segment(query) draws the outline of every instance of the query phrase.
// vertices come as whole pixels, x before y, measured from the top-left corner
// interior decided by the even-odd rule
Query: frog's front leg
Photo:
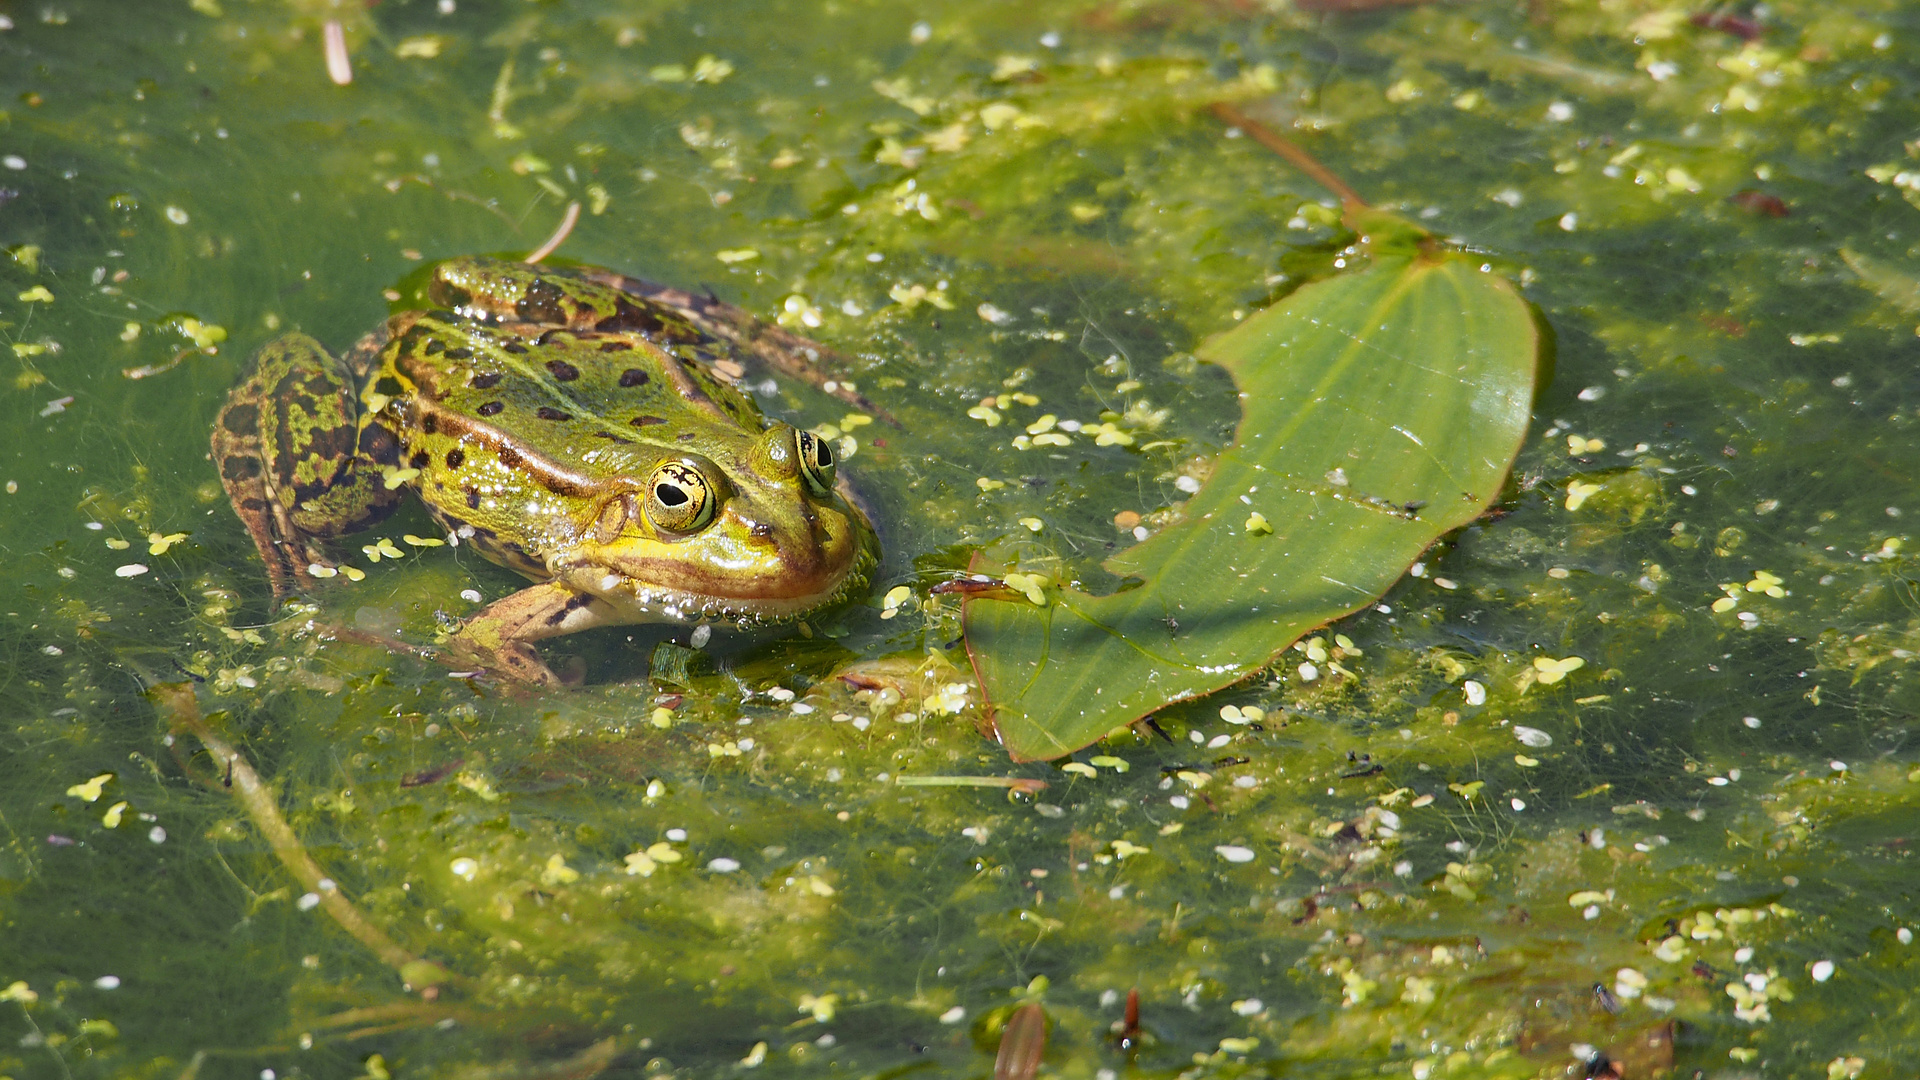
[[[492,603],[468,620],[447,644],[449,662],[473,663],[509,681],[555,690],[565,684],[540,657],[530,642],[623,622],[611,605],[596,597],[561,584],[550,582],[534,585]]]
[[[233,388],[213,428],[212,455],[235,510],[261,552],[277,599],[314,584],[309,567],[334,565],[318,541],[370,526],[391,513],[403,493],[385,487],[378,467],[362,450],[363,431],[353,362],[334,359],[314,338],[296,332],[270,342],[253,355],[240,383]]]

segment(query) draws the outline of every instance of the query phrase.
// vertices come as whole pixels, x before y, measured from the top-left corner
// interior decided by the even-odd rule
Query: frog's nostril
[[[750,534],[754,537],[760,539],[764,539],[772,536],[774,532],[774,527],[771,523],[761,522],[756,522],[750,528]]]

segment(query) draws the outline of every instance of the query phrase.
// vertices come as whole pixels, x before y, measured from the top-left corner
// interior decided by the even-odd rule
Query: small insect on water
[[[1372,760],[1370,754],[1361,754],[1357,756],[1352,752],[1348,753],[1348,762],[1355,767],[1342,773],[1340,779],[1351,779],[1375,775],[1384,772],[1384,766]]]
[[[1594,983],[1592,989],[1596,1003],[1607,1013],[1616,1015],[1621,1012],[1621,1004],[1615,995],[1602,983]],[[1590,1076],[1595,1074],[1589,1072]]]

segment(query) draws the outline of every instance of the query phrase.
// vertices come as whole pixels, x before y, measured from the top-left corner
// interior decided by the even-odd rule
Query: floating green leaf
[[[1012,574],[1009,592],[976,596],[964,605],[967,645],[1003,742],[1016,759],[1058,758],[1172,702],[1204,695],[1248,677],[1308,631],[1380,597],[1437,538],[1482,514],[1499,490],[1528,423],[1540,339],[1530,311],[1508,282],[1460,255],[1429,254],[1401,239],[1398,253],[1378,257],[1370,268],[1307,286],[1204,346],[1200,356],[1227,369],[1240,389],[1245,412],[1235,438],[1176,523],[1107,561],[1106,569],[1140,584],[1096,597],[1033,574]]]

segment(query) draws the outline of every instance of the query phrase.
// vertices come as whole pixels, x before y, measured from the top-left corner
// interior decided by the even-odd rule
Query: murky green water
[[[1755,41],[1650,3],[1462,4],[1331,15],[1283,5],[439,2],[0,3],[0,286],[6,423],[0,431],[0,1076],[38,1077],[986,1075],[1009,1007],[1037,998],[1054,1025],[1043,1071],[1068,1076],[1570,1076],[1596,1048],[1633,1076],[1903,1076],[1916,1032],[1912,653],[1920,648],[1920,599],[1909,571],[1920,399],[1910,372],[1920,314],[1920,149],[1912,146],[1919,12],[1895,3],[1769,5]],[[662,631],[611,632],[555,646],[585,659],[590,688],[534,702],[507,701],[431,667],[276,621],[260,566],[205,457],[209,423],[246,352],[289,326],[341,348],[386,313],[383,293],[431,258],[537,247],[574,199],[586,209],[562,256],[715,292],[834,344],[905,430],[861,427],[850,469],[883,523],[887,558],[873,596],[796,638],[732,642],[643,678]],[[1199,339],[1327,272],[1347,242],[1324,192],[1209,116],[1226,99],[1297,138],[1358,190],[1476,248],[1523,285],[1558,334],[1557,367],[1500,513],[1444,544],[1374,610],[1332,627],[1358,647],[1341,678],[1284,670],[1093,750],[1128,767],[1017,765],[977,734],[955,610],[926,594],[984,543],[1060,552],[1089,575],[1121,535],[1113,518],[1179,501],[1181,471],[1228,435],[1236,409],[1223,377],[1189,357]],[[518,579],[444,549],[380,562],[320,599],[325,619],[421,640]],[[356,940],[276,855],[185,712],[238,747],[314,863],[372,932]],[[1091,423],[1110,407],[1152,435],[1130,446],[1015,449],[1018,426],[1046,412]],[[884,661],[921,699],[888,705],[832,676]],[[765,400],[800,424],[840,424],[844,406],[792,386]],[[324,18],[345,19],[355,81],[329,83],[319,42]],[[1038,795],[899,782],[933,775],[1044,779]],[[1012,388],[1036,398],[991,429],[966,410]],[[1129,1053],[1109,1033],[1136,987],[1145,1031]],[[159,708],[150,687],[186,683],[191,710]],[[416,509],[366,539],[429,532]],[[1259,728],[1223,721],[1225,704],[1267,710]],[[915,595],[889,618],[880,597],[897,584]]]

